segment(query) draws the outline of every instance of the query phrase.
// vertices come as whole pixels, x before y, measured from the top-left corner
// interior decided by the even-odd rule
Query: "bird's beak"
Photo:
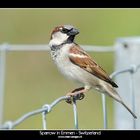
[[[72,36],[70,35],[75,35],[79,34],[79,33],[78,29],[73,28],[73,29],[68,32],[67,35]]]

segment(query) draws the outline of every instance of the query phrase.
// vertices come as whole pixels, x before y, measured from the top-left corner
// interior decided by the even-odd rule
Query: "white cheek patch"
[[[65,42],[68,38],[67,34],[62,33],[60,32],[56,32],[58,33],[54,33],[52,36],[52,38],[50,42],[51,45],[59,45]]]
[[[49,45],[59,45],[63,43],[58,39],[51,39],[49,43]]]

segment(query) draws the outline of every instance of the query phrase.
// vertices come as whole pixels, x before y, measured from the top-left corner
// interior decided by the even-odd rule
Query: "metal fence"
[[[2,120],[3,110],[3,105],[4,101],[3,100],[4,90],[5,76],[6,58],[6,52],[9,51],[47,51],[49,50],[48,45],[18,45],[2,44],[4,45],[0,45],[0,120]],[[64,96],[57,99],[50,104],[46,104],[44,105],[40,108],[36,110],[30,112],[24,115],[18,119],[14,121],[8,121],[3,124],[0,125],[0,129],[13,129],[18,125],[30,117],[31,117],[38,114],[42,114],[42,123],[43,129],[47,129],[47,123],[46,118],[47,114],[59,103],[71,97],[67,96]],[[131,64],[130,66],[124,69],[121,69],[114,72],[109,76],[112,78],[113,78],[121,74],[126,73],[130,73],[131,77],[130,81],[131,85],[130,88],[132,100],[131,101],[132,107],[132,111],[135,112],[135,100],[134,87],[134,83],[133,74],[137,72],[137,71],[140,67],[140,65]],[[81,45],[86,51],[95,52],[104,52],[102,53],[109,52],[115,52],[115,47],[107,46],[93,46]],[[108,127],[107,107],[106,104],[106,97],[103,93],[102,96],[102,103],[103,115],[104,125],[104,129],[107,129]],[[78,116],[76,104],[76,99],[73,99],[73,104],[74,122],[74,128],[77,129],[78,129]],[[133,119],[133,129],[135,129],[136,125],[135,119]]]

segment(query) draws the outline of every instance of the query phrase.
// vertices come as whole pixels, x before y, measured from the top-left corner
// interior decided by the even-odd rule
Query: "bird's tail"
[[[136,120],[137,117],[131,110],[123,101],[117,92],[112,86],[108,85],[107,84],[104,88],[106,89],[106,93],[111,97],[123,105],[132,115]]]

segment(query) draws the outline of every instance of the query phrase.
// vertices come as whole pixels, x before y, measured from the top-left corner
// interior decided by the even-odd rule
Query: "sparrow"
[[[51,39],[50,37],[49,45],[51,52],[51,56],[61,73],[67,78],[82,84],[84,86],[79,88],[78,88],[67,94],[67,95],[72,97],[73,96],[80,95],[78,99],[82,99],[84,98],[84,94],[91,89],[94,89],[111,97],[121,104],[131,113],[134,118],[138,118],[137,117],[131,110],[123,101],[119,94],[117,93],[116,88],[118,88],[118,86],[108,75],[103,68],[96,63],[94,59],[92,59],[90,55],[85,51],[77,44],[74,42],[75,36],[79,34],[79,33],[78,29],[71,25],[62,25],[54,28],[51,34]]]

